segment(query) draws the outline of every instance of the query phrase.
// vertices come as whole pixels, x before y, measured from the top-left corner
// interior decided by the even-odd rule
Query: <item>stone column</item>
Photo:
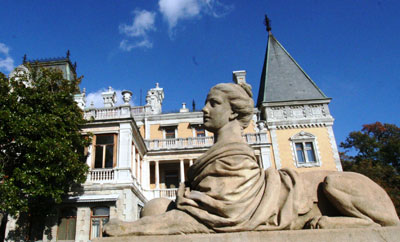
[[[193,159],[190,159],[189,162],[189,166],[192,166],[193,164]]]
[[[159,162],[157,159],[155,162],[155,175],[156,189],[160,189],[160,184],[159,169]]]
[[[131,172],[132,156],[132,149],[134,148],[132,145],[132,128],[130,123],[120,123],[120,129],[118,137],[119,141],[117,143],[118,147],[117,148],[117,154],[114,155],[118,157],[116,167],[116,181],[119,183],[129,183],[133,181]]]
[[[270,154],[270,147],[260,147],[260,157],[262,162],[263,168],[264,170],[270,167],[271,167]]]
[[[89,207],[78,207],[77,212],[76,226],[76,230],[75,241],[88,241],[90,236],[90,226],[91,222],[90,221],[90,217],[91,211]]]
[[[139,155],[138,159],[137,164],[138,162],[138,175],[137,179],[140,184],[142,184],[142,161]]]
[[[136,178],[137,178],[136,173],[136,165],[137,161],[136,156],[137,158],[136,149],[134,145],[132,145],[131,161],[131,168],[132,176]]]
[[[137,175],[135,175],[138,182],[139,182],[139,165],[140,155],[138,152],[136,155],[136,160],[135,164],[136,168],[136,172],[134,173]]]
[[[184,161],[182,158],[180,161],[180,182],[183,183],[185,182],[185,178],[184,167]]]

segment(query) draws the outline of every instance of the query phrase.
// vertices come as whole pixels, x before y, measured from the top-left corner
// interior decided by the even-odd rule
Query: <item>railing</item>
[[[266,143],[268,142],[268,138],[267,133],[263,132],[264,133],[252,133],[243,135],[244,140],[250,145],[261,144]]]
[[[174,149],[178,149],[197,148],[208,147],[212,146],[213,142],[213,137],[189,137],[191,138],[187,138],[165,139],[159,139],[147,140],[145,141],[146,145],[149,150],[153,150]]]
[[[176,149],[197,148],[201,148],[208,147],[212,146],[214,141],[213,137],[192,137],[190,138],[185,138],[165,139],[161,139],[145,140],[146,145],[149,150],[165,150]],[[267,133],[251,133],[243,135],[243,139],[250,145],[252,145],[268,143],[268,138]]]
[[[102,108],[85,110],[84,114],[84,118],[88,120],[89,120],[92,118],[94,118],[96,120],[107,119],[120,118],[121,116],[121,107],[116,107],[111,108]]]
[[[114,174],[114,170],[112,169],[96,169],[94,170],[90,170],[88,176],[88,181],[93,182],[112,181],[113,181],[115,177]]]
[[[84,118],[88,120],[92,119],[99,120],[109,119],[124,118],[142,114],[147,113],[151,113],[151,106],[137,106],[133,107],[127,106],[121,106],[117,107],[105,108],[100,108],[86,109],[84,112]]]
[[[151,113],[151,106],[133,106],[135,107],[131,107],[131,112],[133,116],[136,115],[138,115],[146,113]]]
[[[167,198],[173,200],[175,200],[177,191],[179,189],[175,188],[171,188],[169,189],[158,189],[144,190],[144,192],[146,196],[149,200],[155,198]]]

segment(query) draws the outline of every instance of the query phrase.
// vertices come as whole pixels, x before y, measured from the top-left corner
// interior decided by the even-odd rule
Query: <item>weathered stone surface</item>
[[[222,233],[246,231],[273,231],[289,229],[296,230],[304,228],[331,229],[361,228],[387,226],[399,226],[400,222],[392,202],[384,190],[368,178],[358,173],[318,171],[299,174],[294,169],[284,169],[278,170],[271,168],[264,170],[259,166],[253,150],[243,141],[242,132],[248,125],[254,112],[251,88],[245,83],[239,84],[218,84],[210,90],[203,109],[204,117],[204,127],[209,131],[214,133],[214,145],[189,168],[187,174],[187,183],[181,183],[178,190],[175,209],[162,213],[169,204],[157,200],[146,205],[144,209],[150,215],[133,222],[110,221],[104,228],[104,232],[110,236],[190,234],[199,233]]]
[[[281,231],[246,232],[229,233],[209,234],[174,235],[152,236],[140,236],[112,237],[92,240],[94,242],[165,242],[169,241],[192,242],[212,242],[216,241],[223,242],[250,242],[254,241],[273,242],[338,242],[361,242],[365,241],[372,242],[398,242],[400,239],[400,227],[368,228],[337,229],[315,230],[303,230]]]
[[[164,213],[169,210],[171,210],[175,208],[175,203],[169,199],[165,198],[155,198],[157,199],[153,199],[146,203],[145,207],[144,208],[141,213],[141,217],[158,215]]]

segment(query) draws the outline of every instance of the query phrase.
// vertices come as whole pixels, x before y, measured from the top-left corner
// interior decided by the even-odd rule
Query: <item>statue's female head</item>
[[[226,83],[222,83],[212,87],[208,95],[205,107],[203,108],[204,118],[205,127],[211,131],[215,131],[215,129],[221,128],[221,125],[233,119],[237,120],[243,129],[247,127],[249,123],[252,118],[254,110],[254,102],[252,98],[251,86],[245,83],[241,84]],[[219,104],[214,109],[213,103]],[[212,128],[211,123],[210,118],[214,123]],[[215,121],[219,121],[220,125]],[[211,110],[214,113],[210,113]]]

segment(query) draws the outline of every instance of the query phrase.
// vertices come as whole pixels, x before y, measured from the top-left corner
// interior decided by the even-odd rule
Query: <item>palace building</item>
[[[89,122],[82,129],[83,135],[93,134],[93,142],[85,151],[88,155],[86,163],[90,168],[86,182],[57,208],[57,216],[49,219],[42,241],[86,241],[102,236],[102,228],[109,219],[118,219],[124,221],[133,221],[138,219],[145,203],[151,199],[161,197],[175,199],[177,189],[180,183],[185,181],[188,168],[213,144],[213,134],[203,128],[203,115],[201,111],[190,111],[184,103],[179,112],[169,113],[162,112],[162,103],[168,95],[158,83],[148,91],[145,106],[131,106],[129,102],[133,93],[129,91],[122,91],[124,104],[117,106],[116,93],[112,88],[102,93],[104,107],[99,108],[86,104],[86,92],[75,95],[75,100]],[[243,132],[243,138],[254,150],[260,166],[266,169],[270,167],[278,169],[293,168],[300,172],[312,170],[342,170],[332,125],[334,120],[329,111],[330,98],[325,95],[273,35],[269,33],[259,91],[253,118],[249,126]],[[68,57],[64,58],[38,61],[49,67],[62,68],[67,78],[75,69]],[[246,82],[246,71],[233,71],[233,82]],[[10,219],[7,226],[6,235],[17,228],[16,220]],[[24,66],[20,65],[15,71],[24,70]],[[7,237],[11,242],[15,238]]]

